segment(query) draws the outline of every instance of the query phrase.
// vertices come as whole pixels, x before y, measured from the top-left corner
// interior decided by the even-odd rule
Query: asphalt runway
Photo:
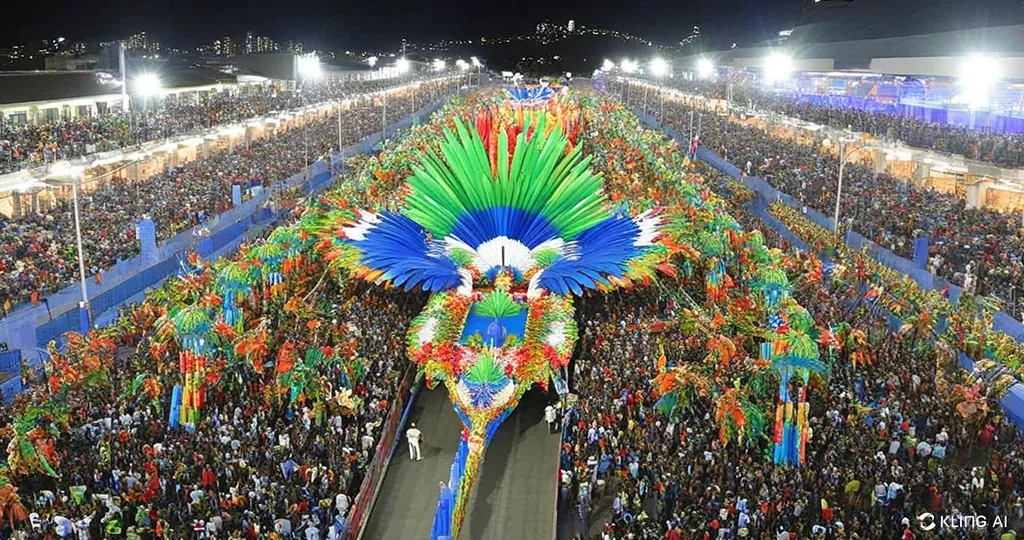
[[[485,455],[460,536],[460,540],[543,540],[554,537],[557,473],[560,437],[549,433],[542,414],[548,398],[539,391],[531,391],[524,396],[516,410],[499,429]],[[368,540],[405,540],[428,539],[437,502],[440,482],[448,478],[461,427],[444,388],[421,392],[409,417],[423,432],[422,461],[409,461],[407,447],[402,444],[388,469],[385,480],[362,538]]]
[[[440,482],[448,480],[461,430],[461,423],[453,409],[446,390],[442,385],[432,390],[422,389],[409,415],[409,422],[414,422],[424,435],[421,444],[422,461],[410,461],[404,431],[400,434],[402,441],[387,470],[384,482],[362,537],[365,540],[416,540],[429,538],[438,499]]]
[[[460,540],[545,540],[554,538],[555,528],[560,436],[549,432],[543,417],[548,395],[536,390],[532,390],[524,395],[518,407],[499,429],[486,453],[459,537]]]

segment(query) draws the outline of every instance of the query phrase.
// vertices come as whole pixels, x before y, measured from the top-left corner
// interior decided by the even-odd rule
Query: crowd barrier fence
[[[767,207],[775,200],[801,211],[810,221],[827,230],[832,230],[832,221],[819,211],[804,206],[795,198],[772,187],[763,178],[742,175],[740,169],[706,147],[698,146],[695,156],[717,170],[743,183],[757,194],[758,198],[748,208],[795,247],[808,251],[812,248],[795,235],[780,221],[770,214]],[[855,250],[863,250],[880,263],[911,278],[924,290],[948,290],[948,300],[955,305],[958,301],[963,289],[920,268],[911,261],[899,256],[854,232],[850,231],[845,234],[844,240],[849,247]],[[999,402],[1009,419],[1020,429],[1024,429],[1024,385],[1016,383]],[[1024,326],[1001,310],[995,315],[994,328],[1020,340],[1024,337]],[[639,114],[642,121],[650,127],[662,130],[684,148],[689,142],[670,127],[664,127],[651,115]],[[973,371],[974,362],[961,352],[958,359],[960,364],[969,371]],[[889,329],[898,329],[904,322],[889,313]]]
[[[404,375],[394,402],[385,421],[385,426],[373,458],[364,475],[363,481],[352,505],[341,537],[355,540],[360,537],[370,517],[375,500],[382,486],[386,471],[396,448],[401,441],[400,432],[407,419],[418,392],[416,369],[410,368]]]
[[[239,243],[253,226],[278,217],[268,206],[272,193],[263,189],[250,199],[166,240],[153,253],[143,253],[129,260],[119,261],[112,267],[100,273],[103,280],[87,279],[86,288],[93,321],[102,313],[115,308],[127,300],[160,283],[179,269],[191,250],[202,256],[208,257]],[[78,305],[81,299],[80,285],[75,283],[45,297],[36,305],[19,306],[0,321],[0,343],[5,343],[11,349],[30,351],[45,349],[48,343],[56,340],[60,346],[61,336],[70,331],[78,331],[81,327]],[[305,193],[322,189],[331,184],[333,168],[342,163],[344,158],[368,152],[381,141],[382,134],[377,132],[333,155],[331,166],[321,160],[310,166],[308,182],[304,171],[281,182],[282,187],[301,187]],[[428,117],[445,102],[439,101],[388,125],[385,136],[389,137]]]

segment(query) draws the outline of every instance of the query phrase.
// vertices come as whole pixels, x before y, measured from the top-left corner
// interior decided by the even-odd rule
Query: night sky
[[[481,36],[500,36],[528,32],[545,19],[561,23],[571,18],[582,24],[627,32],[665,44],[677,42],[696,24],[700,25],[706,37],[714,42],[759,41],[775,34],[800,15],[801,0],[727,0],[723,2],[654,0],[631,0],[624,2],[596,2],[592,0],[561,0],[556,2],[516,3],[475,0],[454,0],[443,3],[407,0],[327,2],[323,0],[293,0],[272,3],[231,0],[178,0],[164,4],[123,0],[57,0],[47,5],[47,16],[19,18],[14,33],[15,42],[62,36],[78,41],[122,38],[136,31],[147,31],[151,38],[171,46],[196,46],[221,35],[239,36],[247,30],[282,41],[293,39],[311,47],[337,49],[383,47],[399,43],[402,37],[419,43],[444,38],[477,38]]]

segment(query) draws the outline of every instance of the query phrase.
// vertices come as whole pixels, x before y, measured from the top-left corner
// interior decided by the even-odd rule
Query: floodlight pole
[[[836,202],[833,223],[833,232],[839,234],[839,223],[841,200],[843,181],[844,168],[846,160],[859,150],[859,148],[854,148],[844,154],[844,150],[846,145],[845,141],[840,140],[839,156],[840,158],[836,196]]]
[[[381,123],[382,121],[381,147],[383,150],[385,144],[387,121],[386,122],[387,100],[387,93],[385,90],[382,94],[382,114]]]
[[[339,97],[338,102],[338,152],[341,152],[342,147],[341,144],[341,100]]]
[[[89,303],[86,276],[86,272],[80,218],[79,199],[78,195],[80,178],[76,175],[72,184],[74,217],[79,266],[81,294],[80,311],[82,317],[84,317],[82,325],[83,330],[92,326],[89,323]]]

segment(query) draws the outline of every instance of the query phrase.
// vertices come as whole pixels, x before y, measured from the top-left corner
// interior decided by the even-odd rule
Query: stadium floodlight
[[[435,59],[433,62],[433,69],[436,71],[442,71],[444,70],[446,66],[446,62],[444,60],[440,59]]]
[[[1002,74],[1000,65],[997,59],[989,56],[981,55],[971,55],[963,59],[960,69],[960,82],[964,91],[958,100],[966,103],[973,108],[981,108],[988,104],[990,91],[999,81]]]
[[[369,65],[372,69],[378,63],[378,59],[376,56],[372,56],[367,59],[368,66]]]
[[[319,58],[314,54],[309,54],[305,55],[297,56],[297,67],[300,77],[304,80],[315,80],[320,79],[323,75],[323,69]]]
[[[395,61],[395,66],[400,73],[408,72],[411,68],[411,64],[407,58],[401,57]]]
[[[698,77],[702,79],[710,78],[714,73],[715,67],[711,60],[705,58],[701,58],[696,63],[696,72]]]
[[[162,88],[162,84],[159,76],[153,73],[145,73],[138,76],[134,79],[134,84],[136,92],[143,97],[150,97],[157,96]]]
[[[638,70],[638,66],[635,61],[628,59],[624,59],[620,64],[622,71],[628,74],[631,74]]]
[[[669,70],[669,65],[663,58],[657,57],[650,61],[650,69],[652,74],[657,77],[661,77],[667,74]]]
[[[792,60],[790,56],[780,53],[772,53],[765,60],[763,73],[766,80],[771,83],[779,81],[783,81],[789,78],[792,72]]]

